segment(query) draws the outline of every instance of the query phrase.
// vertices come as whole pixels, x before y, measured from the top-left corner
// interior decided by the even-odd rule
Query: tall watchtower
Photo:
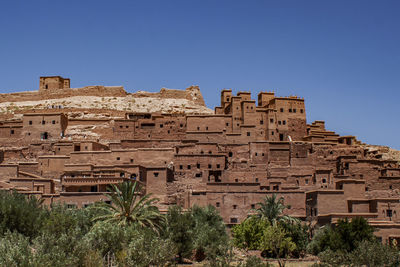
[[[70,88],[70,79],[68,78],[64,78],[60,76],[42,76],[44,77],[40,77],[39,90],[39,92],[45,92],[51,90],[57,90]]]

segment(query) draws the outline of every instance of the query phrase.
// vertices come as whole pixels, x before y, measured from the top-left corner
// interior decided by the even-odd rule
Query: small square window
[[[210,164],[208,164],[208,168],[211,169],[212,167],[212,165]]]
[[[200,130],[200,127],[197,127],[197,130]]]
[[[300,109],[300,113],[303,113],[304,112],[303,109]]]
[[[197,163],[197,168],[200,169],[200,163]]]
[[[179,165],[179,169],[183,170],[181,169],[183,169],[183,165]]]
[[[55,124],[55,120],[52,120],[52,124]]]
[[[263,125],[263,120],[260,120],[260,124]]]
[[[159,127],[162,128],[163,128],[163,124],[160,124]]]
[[[251,209],[255,209],[255,204],[251,204]]]
[[[270,123],[273,123],[274,121],[275,120],[271,118],[270,121]]]
[[[154,177],[158,177],[159,175],[159,173],[158,172],[154,172]]]
[[[292,109],[289,109],[290,114],[292,111]]]
[[[293,109],[293,111],[295,114],[297,110],[295,109]]]
[[[219,169],[220,168],[220,164],[218,164],[215,166]]]
[[[280,108],[280,112],[284,112],[284,109],[282,108]]]
[[[237,209],[237,205],[233,205],[233,209]]]
[[[32,125],[33,122],[31,121],[29,121],[29,125]]]
[[[250,136],[252,134],[249,132],[247,132],[247,136]]]
[[[285,120],[281,123],[284,125],[286,125],[286,121]]]
[[[220,207],[220,202],[216,202],[216,207]]]
[[[278,124],[281,125],[283,123],[280,121],[278,121]]]
[[[187,165],[187,169],[191,169],[191,165]]]
[[[230,218],[230,223],[238,223],[238,219],[236,218]]]
[[[13,135],[14,134],[14,130],[12,130],[9,132]]]
[[[116,160],[120,160],[120,157],[117,157]]]
[[[229,126],[229,123],[226,123],[226,126]]]

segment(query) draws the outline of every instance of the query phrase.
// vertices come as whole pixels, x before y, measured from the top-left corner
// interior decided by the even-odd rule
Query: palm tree
[[[164,221],[164,216],[161,215],[158,209],[154,204],[159,199],[151,198],[151,194],[147,194],[141,197],[140,196],[140,186],[136,181],[134,182],[128,180],[118,185],[113,185],[109,188],[110,194],[106,195],[112,203],[110,204],[102,202],[94,206],[94,208],[104,212],[104,214],[95,218],[95,220],[99,220],[116,223],[121,226],[125,226],[135,224],[139,225],[141,227],[148,227],[157,232],[160,230]]]
[[[284,199],[285,198],[281,197],[277,199],[277,195],[273,194],[272,196],[266,196],[263,202],[256,203],[260,206],[255,210],[257,212],[257,216],[261,218],[261,219],[265,219],[269,221],[271,224],[275,224],[278,222],[284,222],[293,223],[298,222],[298,219],[290,216],[288,215],[283,215],[283,211],[287,208],[290,208],[290,205],[285,205],[284,203]]]

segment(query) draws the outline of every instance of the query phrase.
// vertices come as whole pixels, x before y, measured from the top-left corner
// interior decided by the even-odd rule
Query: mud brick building
[[[326,129],[324,121],[307,122],[305,100],[297,96],[279,97],[273,92],[261,92],[254,101],[250,92],[240,92],[235,95],[228,89],[221,90],[221,104],[212,111],[206,108],[199,88],[195,86],[182,90],[163,89],[158,93],[137,92],[132,94],[119,87],[92,86],[81,88],[70,88],[70,80],[56,76],[40,78],[40,86],[38,91],[0,95],[0,105],[8,105],[0,117],[0,188],[38,196],[48,203],[59,201],[73,207],[84,207],[96,201],[106,201],[105,194],[108,185],[116,184],[128,179],[140,182],[146,191],[159,198],[158,206],[164,211],[173,203],[188,208],[194,205],[214,205],[229,226],[242,222],[265,196],[275,194],[282,196],[290,207],[286,213],[316,224],[331,224],[342,218],[365,217],[377,230],[376,234],[384,240],[400,239],[400,153],[387,147],[372,146],[361,143],[353,136],[342,136]],[[76,97],[85,102],[84,106],[72,103]],[[32,99],[40,102],[31,107]]]

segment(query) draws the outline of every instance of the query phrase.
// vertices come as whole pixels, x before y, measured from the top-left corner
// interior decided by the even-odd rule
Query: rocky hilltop
[[[141,91],[133,93],[127,93],[122,86],[90,86],[81,88],[61,88],[45,91],[44,90],[5,94],[0,94],[0,114],[6,118],[11,118],[18,114],[22,114],[27,111],[44,112],[57,109],[70,115],[75,118],[87,118],[116,117],[120,116],[121,112],[154,113],[191,114],[213,114],[212,110],[206,107],[200,90],[198,86],[192,86],[182,90],[162,88],[158,93],[153,93]]]

